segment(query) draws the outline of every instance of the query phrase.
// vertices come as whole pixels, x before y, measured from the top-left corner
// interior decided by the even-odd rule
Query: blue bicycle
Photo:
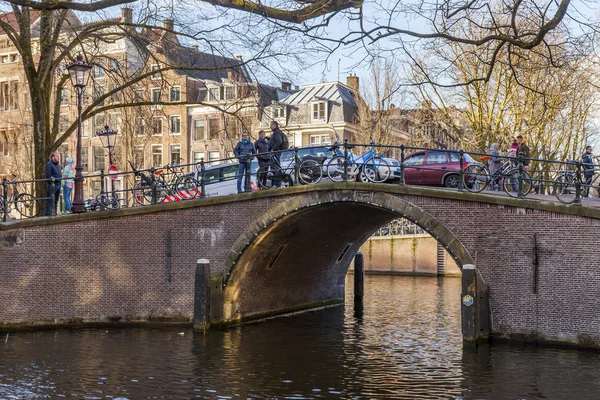
[[[375,142],[371,142],[371,148],[366,152],[360,156],[356,156],[349,151],[347,160],[337,145],[333,150],[337,154],[326,165],[327,174],[330,179],[335,182],[343,181],[345,165],[347,162],[347,180],[356,180],[360,182],[366,182],[381,183],[387,180],[390,176],[392,172],[390,164],[381,157],[376,155],[376,146]]]

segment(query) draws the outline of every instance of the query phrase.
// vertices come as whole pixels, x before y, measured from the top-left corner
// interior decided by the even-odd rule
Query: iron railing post
[[[294,145],[294,161],[295,159],[294,166],[294,184],[297,185],[299,184],[299,165],[301,161],[300,160],[298,156],[298,147]]]
[[[348,149],[347,147],[348,143],[348,139],[344,139],[344,164],[343,181],[346,182],[348,181]]]
[[[581,195],[581,184],[582,180],[581,175],[581,162],[578,161],[576,164],[576,171],[575,192],[575,199],[574,204],[576,205],[580,205],[582,204]]]
[[[105,186],[105,174],[103,169],[101,169],[100,172],[101,183],[100,192],[100,198],[101,200],[99,205],[101,210],[105,210],[106,209],[104,206],[105,200],[104,202]]]
[[[56,216],[57,212],[56,211],[57,206],[57,202],[55,184],[55,178],[51,176],[51,191],[50,189],[51,203],[52,208],[51,211],[51,216]]]
[[[205,190],[205,167],[204,158],[201,158],[200,161],[200,187],[201,192],[200,197],[202,198],[206,197]]]
[[[403,143],[400,147],[401,151],[400,158],[400,177],[399,184],[401,185],[405,185],[404,171],[405,151],[405,147]]]
[[[463,181],[464,183],[464,151],[460,149],[459,154],[459,175],[458,190],[459,192],[463,192],[464,188]]]
[[[9,218],[8,207],[8,186],[7,179],[3,177],[2,187],[3,185],[3,220],[4,222],[8,222]]]
[[[519,153],[518,160],[518,168],[519,172],[518,183],[518,198],[523,198],[523,170],[524,172],[523,163],[523,155]]]
[[[151,187],[152,195],[151,204],[157,204],[157,181],[155,175],[155,168],[151,167],[149,173],[150,171]]]
[[[251,171],[250,173],[251,161],[249,156],[248,159],[245,161],[246,165],[246,169],[244,179],[244,192],[251,192]]]

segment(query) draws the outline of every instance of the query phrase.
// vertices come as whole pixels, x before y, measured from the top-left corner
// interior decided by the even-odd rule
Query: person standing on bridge
[[[266,154],[260,154],[269,152],[268,147],[269,139],[266,135],[265,130],[259,130],[259,137],[254,144],[257,155],[258,164],[260,169],[268,165],[270,161],[270,155]],[[264,187],[266,183],[266,178],[267,178],[266,174],[260,174],[259,178],[262,182]]]
[[[59,154],[55,152],[51,154],[49,162],[45,165],[45,177],[47,180],[47,189],[46,210],[45,215],[50,216],[53,210],[55,216],[61,189],[62,171],[59,162]],[[54,178],[54,183],[50,180]]]
[[[71,212],[72,203],[71,200],[71,193],[74,187],[74,181],[75,171],[73,165],[74,159],[71,157],[67,157],[65,165],[63,169],[63,196],[65,203],[65,210],[67,213]]]
[[[242,181],[246,175],[250,173],[249,165],[255,153],[255,148],[253,144],[250,140],[248,132],[244,132],[242,136],[242,140],[238,142],[234,150],[234,155],[239,159],[239,165],[237,177],[237,190],[239,194],[245,191],[242,188]]]
[[[591,185],[595,173],[593,157],[592,150],[592,146],[586,146],[586,149],[582,156],[582,164],[584,169],[585,183],[585,187],[583,193],[583,197],[589,197],[589,185]]]
[[[494,176],[499,169],[501,168],[502,164],[502,158],[500,154],[499,147],[499,143],[493,143],[490,148],[490,157],[488,161],[489,172],[491,176]],[[493,190],[497,190],[499,187],[498,180],[497,176],[492,183]]]

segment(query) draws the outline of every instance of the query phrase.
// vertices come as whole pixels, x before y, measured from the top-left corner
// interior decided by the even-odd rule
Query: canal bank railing
[[[124,166],[126,170],[119,170],[115,167],[83,175],[84,211],[111,210],[129,207],[139,207],[210,196],[212,188],[218,185],[227,193],[237,193],[237,181],[240,177],[241,192],[262,190],[304,184],[316,184],[323,181],[357,181],[406,185],[444,186],[460,191],[495,193],[502,190],[511,197],[524,198],[531,193],[552,195],[565,204],[581,205],[584,197],[600,197],[599,164],[584,164],[581,160],[563,161],[528,158],[510,151],[505,154],[493,154],[449,149],[373,144],[359,144],[346,142],[323,146],[295,147],[280,151],[242,157],[231,157],[191,163],[176,162],[166,165],[139,169],[129,161]],[[47,209],[50,215],[68,213],[64,196],[64,179],[19,180],[16,175],[2,179],[0,197],[0,220],[5,222],[9,220],[45,216]],[[57,192],[56,187],[61,188],[59,196],[51,194]]]

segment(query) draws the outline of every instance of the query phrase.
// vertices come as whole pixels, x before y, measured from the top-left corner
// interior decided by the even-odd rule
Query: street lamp
[[[78,113],[77,122],[78,126],[77,131],[76,170],[74,181],[75,185],[74,190],[74,199],[71,211],[74,213],[81,213],[85,211],[85,206],[83,196],[83,173],[81,149],[82,149],[81,140],[82,135],[81,126],[82,99],[84,90],[87,84],[92,66],[84,61],[82,55],[78,55],[75,61],[70,65],[66,67],[69,73],[72,83],[77,95],[77,107]]]
[[[104,148],[108,150],[109,158],[109,173],[111,174],[115,172],[113,166],[112,150],[115,146],[118,132],[110,129],[108,125],[106,125],[104,131],[96,132],[96,136],[99,137]],[[115,194],[114,180],[116,179],[116,175],[111,175],[111,186],[112,192],[113,198]]]

